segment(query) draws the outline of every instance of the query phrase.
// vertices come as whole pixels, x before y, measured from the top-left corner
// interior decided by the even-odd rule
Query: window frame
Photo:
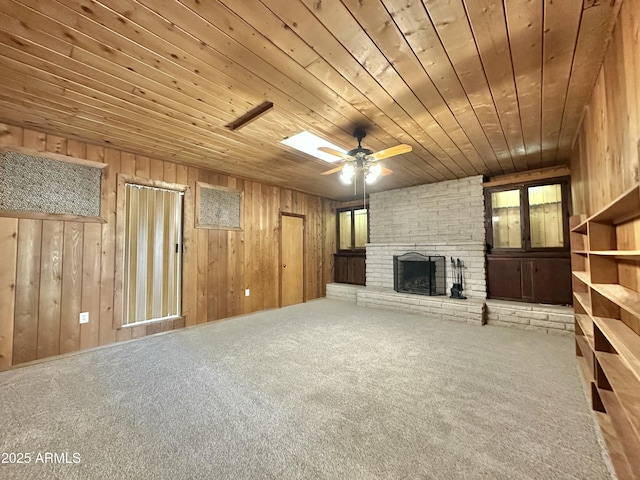
[[[556,178],[529,182],[522,182],[485,188],[485,217],[487,253],[506,256],[513,255],[520,256],[524,253],[535,253],[539,254],[570,251],[569,238],[570,192],[570,177],[560,177]],[[563,240],[563,247],[531,247],[530,214],[528,191],[529,187],[547,186],[561,184]],[[521,248],[501,248],[493,247],[492,199],[492,193],[519,189],[520,199]]]
[[[355,247],[355,240],[356,236],[355,227],[355,216],[354,212],[358,210],[366,210],[367,214],[367,228],[366,243],[369,243],[370,237],[370,212],[368,204],[355,206],[338,208],[336,211],[336,247],[338,253],[365,253],[367,247]],[[347,249],[340,248],[340,214],[346,211],[350,211],[351,213],[350,217],[351,223],[351,247]]]

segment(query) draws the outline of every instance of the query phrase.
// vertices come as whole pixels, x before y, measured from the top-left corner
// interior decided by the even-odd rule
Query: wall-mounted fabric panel
[[[230,229],[238,230],[242,228],[241,221],[242,192],[235,190],[222,187],[216,187],[200,183],[198,183],[197,197],[196,201],[198,206],[197,214],[198,214],[197,222],[199,228]]]
[[[101,187],[102,169],[85,165],[54,160],[11,151],[1,151],[0,156],[0,210],[35,212],[49,214],[72,215],[82,217],[99,217],[101,213]]]

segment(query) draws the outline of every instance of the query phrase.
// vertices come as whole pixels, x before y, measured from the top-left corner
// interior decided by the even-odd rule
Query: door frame
[[[282,293],[283,289],[282,284],[282,267],[283,263],[282,246],[283,224],[282,217],[285,216],[301,218],[302,220],[302,229],[303,241],[302,246],[303,252],[302,256],[303,294],[303,298],[302,303],[306,303],[306,272],[307,268],[306,261],[306,216],[307,215],[281,211],[279,213],[279,241],[278,286],[278,302],[279,308],[282,308]]]
[[[133,175],[118,173],[116,191],[116,214],[115,261],[113,322],[112,326],[117,330],[134,327],[157,322],[161,322],[166,320],[152,320],[124,325],[124,276],[125,258],[126,198],[125,189],[127,184],[134,184],[150,188],[156,188],[178,192],[183,194],[182,203],[181,234],[179,240],[181,251],[180,267],[181,272],[179,277],[180,281],[178,302],[178,306],[180,314],[171,318],[184,318],[184,292],[187,272],[185,268],[185,244],[191,239],[186,215],[192,207],[192,201],[189,194],[190,190],[189,186],[182,184],[172,183],[140,177]]]

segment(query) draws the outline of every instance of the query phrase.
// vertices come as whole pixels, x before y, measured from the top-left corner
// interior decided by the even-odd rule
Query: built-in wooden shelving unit
[[[571,238],[576,350],[579,365],[590,387],[591,403],[599,422],[619,479],[640,479],[640,249],[640,187],[636,185],[591,217],[577,216],[572,218]]]

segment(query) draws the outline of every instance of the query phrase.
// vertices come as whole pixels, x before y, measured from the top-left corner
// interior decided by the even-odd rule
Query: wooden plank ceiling
[[[331,165],[283,146],[280,140],[306,129],[347,149],[355,147],[354,127],[364,127],[368,133],[362,145],[375,151],[401,143],[411,144],[414,152],[382,161],[395,174],[382,178],[370,190],[378,191],[479,174],[492,176],[565,163],[602,61],[621,1],[579,0],[247,0],[1,0],[0,5],[0,121],[63,135],[343,200],[353,197],[353,187],[341,185],[336,175],[321,176]],[[275,106],[251,124],[233,131],[225,127],[266,101]]]

